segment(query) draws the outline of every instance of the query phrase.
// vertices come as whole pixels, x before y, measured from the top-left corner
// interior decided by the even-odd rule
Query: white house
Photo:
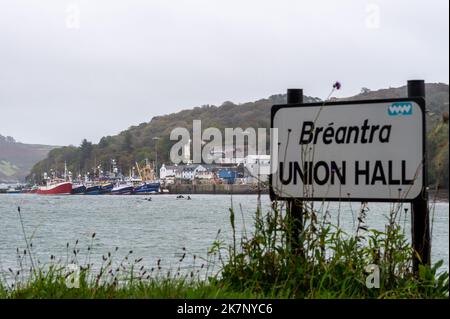
[[[181,174],[181,178],[187,180],[191,180],[194,178],[195,174],[195,170],[196,166],[194,165],[185,165],[187,166],[183,166]]]
[[[270,160],[270,155],[248,155],[245,159],[244,165],[246,173],[248,183],[257,183],[258,181],[263,182],[267,181],[270,174],[271,163]]]
[[[171,166],[166,166],[164,163],[160,169],[160,173],[159,175],[161,179],[165,179],[169,177],[175,177],[176,175],[177,165]]]
[[[195,178],[205,180],[210,180],[214,179],[214,172],[210,170],[205,170],[203,171],[197,171],[195,177]]]

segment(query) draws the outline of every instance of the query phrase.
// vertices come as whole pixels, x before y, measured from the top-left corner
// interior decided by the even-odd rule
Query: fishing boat
[[[99,184],[87,187],[84,193],[86,195],[101,195],[111,193],[111,192],[113,188],[113,184],[111,183],[102,183],[104,184]]]
[[[72,190],[72,183],[70,180],[67,169],[67,165],[65,163],[64,178],[57,178],[55,173],[52,178],[47,177],[46,173],[44,174],[45,184],[44,186],[39,186],[36,191],[37,194],[42,195],[66,195],[71,194]]]
[[[135,189],[132,185],[128,184],[124,184],[122,185],[118,184],[111,190],[111,194],[114,195],[130,195],[134,193]]]
[[[160,191],[160,185],[162,185],[158,182],[154,182],[150,183],[145,182],[145,183],[135,188],[135,194],[141,194],[143,195],[148,194],[152,194],[159,193]]]
[[[100,184],[100,194],[106,194],[111,193],[111,192],[114,187],[113,183],[102,183],[104,184]]]
[[[22,191],[20,189],[14,188],[9,188],[6,190],[6,194],[20,194]]]
[[[98,185],[94,185],[92,186],[86,187],[86,190],[84,191],[84,195],[99,195],[100,193],[101,187]]]
[[[62,195],[71,194],[72,190],[72,183],[66,181],[62,179],[53,179],[49,181],[48,180],[45,186],[41,186],[37,189],[36,193],[40,195]]]
[[[31,189],[26,193],[29,194],[37,194],[37,192],[39,188],[39,186],[35,185],[31,187]]]
[[[136,167],[140,176],[141,184],[136,186],[134,190],[134,194],[142,195],[160,193],[161,189],[161,183],[155,179],[155,171],[154,167],[153,167],[146,158],[145,162],[145,166],[141,169],[138,163],[136,161]]]
[[[85,185],[81,184],[77,185],[73,185],[72,190],[72,195],[83,194],[85,193],[87,188],[86,187]]]

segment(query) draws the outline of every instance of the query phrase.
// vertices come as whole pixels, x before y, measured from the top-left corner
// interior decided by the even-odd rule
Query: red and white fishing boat
[[[72,190],[72,184],[71,182],[67,182],[63,180],[57,180],[59,179],[55,180],[54,180],[47,182],[47,185],[39,187],[36,193],[40,195],[62,195],[71,194]]]
[[[42,195],[66,195],[71,194],[72,190],[72,182],[68,179],[67,172],[67,166],[65,165],[64,179],[53,177],[55,178],[49,179],[46,178],[46,184],[45,186],[39,186],[36,192],[37,194]],[[46,173],[45,176],[46,177]]]

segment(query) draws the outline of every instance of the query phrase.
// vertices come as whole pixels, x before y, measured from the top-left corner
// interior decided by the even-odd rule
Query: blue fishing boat
[[[83,194],[85,193],[87,189],[86,186],[82,185],[73,185],[71,194],[73,195],[77,195],[78,193],[78,195]]]
[[[135,188],[135,194],[150,194],[159,193],[160,191],[160,186],[161,186],[159,182],[155,182],[147,183],[147,182]]]
[[[126,185],[118,185],[111,190],[111,194],[114,195],[130,195],[134,193],[135,189],[134,187],[128,184],[124,184]]]
[[[101,195],[111,193],[112,190],[114,186],[112,183],[103,183],[105,184],[96,185],[88,187],[87,187],[85,192],[83,193],[86,195]]]
[[[93,186],[87,187],[84,193],[86,195],[99,195],[100,193],[101,187],[99,185],[95,185]]]
[[[108,184],[101,184],[100,187],[100,194],[107,194],[111,193],[111,192],[114,187],[115,186],[111,183],[106,183]]]
[[[161,183],[154,177],[156,177],[155,173],[156,169],[151,165],[147,159],[145,161],[145,166],[141,169],[138,163],[136,161],[136,167],[141,179],[141,184],[135,187],[134,194],[144,195],[145,194],[153,194],[161,192]]]

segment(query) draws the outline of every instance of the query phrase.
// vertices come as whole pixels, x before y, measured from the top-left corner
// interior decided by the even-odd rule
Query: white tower
[[[191,155],[190,148],[192,140],[190,139],[189,138],[189,142],[184,145],[183,153],[184,157],[183,162],[187,164],[191,162]]]

